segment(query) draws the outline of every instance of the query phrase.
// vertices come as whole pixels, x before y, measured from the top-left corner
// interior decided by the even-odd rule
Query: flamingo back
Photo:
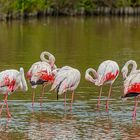
[[[74,91],[78,86],[80,81],[81,75],[79,71],[78,70],[71,67],[64,67],[62,68],[61,68],[59,72],[58,72],[56,76],[53,84],[51,90],[56,89],[59,95],[60,95],[69,90],[70,91]]]
[[[102,63],[100,65],[97,72],[98,74],[98,78],[96,82],[95,83],[96,85],[100,85],[99,86],[104,84],[105,83],[113,83],[117,77],[119,73],[119,67],[117,63],[114,61],[109,60],[105,61]]]

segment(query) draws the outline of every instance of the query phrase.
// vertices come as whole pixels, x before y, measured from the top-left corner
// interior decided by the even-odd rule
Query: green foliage
[[[63,11],[63,9],[74,9],[79,10],[84,9],[84,11],[89,12],[91,12],[98,7],[102,6],[111,7],[122,7],[131,6],[135,7],[136,6],[140,6],[140,0],[0,0],[0,13],[1,11],[8,12],[16,11],[19,12],[30,12],[43,11],[47,9],[48,7],[52,7],[51,8]]]
[[[116,7],[122,7],[131,6],[132,3],[131,0],[119,0],[117,1],[116,2]]]
[[[84,11],[90,12],[94,10],[92,9],[94,9],[98,6],[95,5],[95,1],[91,0],[81,0],[77,3],[77,7],[80,8],[84,8],[86,10]]]
[[[47,8],[50,2],[49,0],[15,0],[14,5],[14,9],[18,11],[25,12],[26,12],[41,11]]]
[[[113,4],[114,4],[115,7],[126,7],[130,6],[135,7],[136,6],[140,6],[140,0],[114,0],[114,2]],[[112,1],[113,3],[113,1],[113,0],[106,0],[111,3]]]
[[[13,10],[13,6],[14,0],[0,0],[0,11],[3,12],[11,12]]]

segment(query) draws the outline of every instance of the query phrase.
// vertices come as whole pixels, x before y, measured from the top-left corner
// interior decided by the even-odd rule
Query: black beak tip
[[[123,96],[121,96],[121,99],[125,97]]]
[[[30,81],[30,83],[33,87],[36,83],[34,81]]]

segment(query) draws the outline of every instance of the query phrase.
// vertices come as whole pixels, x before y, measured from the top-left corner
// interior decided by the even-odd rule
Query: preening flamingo
[[[0,110],[0,115],[1,115],[4,105],[5,102],[6,105],[6,108],[8,117],[11,117],[11,115],[9,111],[7,100],[8,96],[9,95],[15,91],[19,88],[24,91],[27,91],[28,89],[24,74],[24,69],[22,68],[20,68],[20,71],[14,70],[7,70],[0,72],[0,92],[6,95],[5,96],[4,102],[2,105],[2,106]]]
[[[86,80],[91,82],[92,83],[93,83],[98,86],[100,86],[100,91],[98,100],[98,104],[97,105],[99,109],[100,106],[100,99],[102,91],[102,86],[105,84],[110,84],[110,87],[108,97],[106,103],[106,110],[108,113],[108,102],[111,94],[112,86],[112,85],[119,74],[119,68],[118,64],[114,61],[110,60],[107,60],[105,61],[100,64],[98,69],[96,73],[96,70],[92,68],[89,68],[86,70],[85,77]],[[90,71],[94,76],[94,78],[90,75]]]
[[[123,98],[131,97],[135,97],[135,103],[134,110],[132,114],[132,115],[135,119],[136,115],[136,110],[138,105],[138,101],[140,96],[140,70],[136,70],[137,66],[136,62],[132,60],[130,60],[127,62],[126,63],[122,69],[122,71],[121,71],[124,78],[125,78],[124,83],[124,93],[122,97]],[[133,67],[130,73],[128,75],[128,65],[131,64],[133,65]]]
[[[53,82],[53,79],[54,75],[52,74],[52,70],[56,68],[55,63],[54,65],[55,61],[55,57],[51,54],[48,52],[42,52],[40,56],[40,57],[42,61],[37,62],[33,64],[27,73],[27,78],[30,82],[31,85],[33,89],[32,98],[32,108],[34,105],[35,89],[37,86],[38,85],[42,85],[41,99],[40,105],[42,105],[42,98],[44,93],[44,89],[45,85],[49,84]],[[48,61],[45,57],[45,55],[48,55]]]
[[[64,98],[65,108],[66,111],[66,92],[68,91],[72,91],[72,96],[71,101],[70,110],[72,110],[72,106],[74,98],[74,92],[75,90],[78,86],[81,78],[81,74],[80,74],[79,70],[76,69],[69,66],[65,66],[61,68],[60,68],[56,74],[55,77],[53,84],[51,88],[51,90],[54,90],[55,89],[58,95],[60,95],[64,94]]]

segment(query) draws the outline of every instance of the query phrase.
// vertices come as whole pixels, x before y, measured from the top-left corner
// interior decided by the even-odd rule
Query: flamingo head
[[[101,75],[99,75],[98,78],[95,83],[96,86],[100,86],[104,84],[105,80],[104,77],[103,79]]]
[[[123,67],[121,71],[123,78],[124,79],[128,78],[127,77],[128,70],[127,67]]]
[[[127,100],[127,99],[124,95],[122,96],[121,97],[121,98],[123,102]]]
[[[127,96],[128,91],[128,87],[129,88],[125,83],[124,81],[123,94],[121,97],[122,101],[126,101],[127,99],[126,94]]]
[[[37,81],[39,80],[39,74],[33,74],[30,80],[31,85],[33,86],[37,85]]]

